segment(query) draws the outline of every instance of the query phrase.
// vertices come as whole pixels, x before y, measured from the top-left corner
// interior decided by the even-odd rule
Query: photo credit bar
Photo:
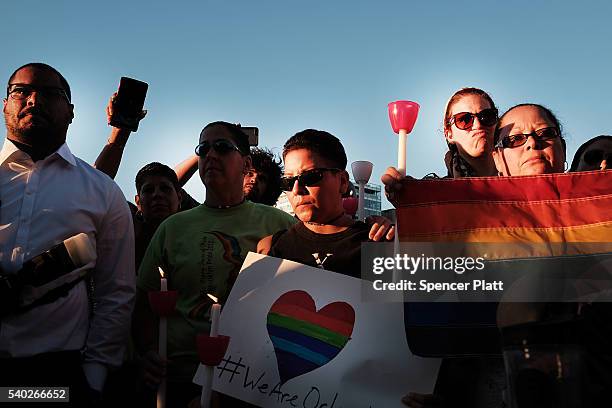
[[[362,243],[361,273],[364,299],[368,301],[387,302],[394,301],[417,302],[612,302],[612,243],[513,244],[509,243],[446,243],[417,242],[401,244],[396,253],[392,243]]]

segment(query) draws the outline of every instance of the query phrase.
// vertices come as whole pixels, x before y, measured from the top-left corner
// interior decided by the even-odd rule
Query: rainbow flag
[[[328,304],[317,312],[313,298],[307,293],[303,291],[290,291],[280,296],[271,307],[267,317],[267,330],[275,350],[281,382],[284,383],[290,379],[311,371],[329,362],[341,351],[350,339],[355,319],[354,309],[348,304],[344,302],[336,302]]]
[[[574,173],[516,177],[498,177],[447,179],[405,180],[397,211],[400,242],[468,242],[491,243],[565,243],[566,254],[584,254],[584,247],[576,243],[608,243],[612,241],[612,170]],[[416,355],[433,356],[496,354],[499,350],[495,303],[476,304],[456,303],[412,304],[406,304],[405,323],[411,349]],[[554,257],[559,255],[541,244],[535,254],[532,246],[512,245],[510,252],[504,255],[507,259],[538,257]]]

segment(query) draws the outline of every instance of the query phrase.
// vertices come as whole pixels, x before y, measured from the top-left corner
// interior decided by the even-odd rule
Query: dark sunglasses
[[[326,171],[334,172],[338,172],[343,170],[336,168],[315,168],[310,170],[305,171],[298,175],[290,177],[284,176],[281,179],[281,187],[283,191],[292,191],[297,179],[299,185],[306,187],[313,186],[320,182],[323,178]]]
[[[16,100],[21,100],[29,98],[33,92],[35,92],[46,99],[59,98],[63,98],[70,104],[70,99],[64,89],[57,87],[37,86],[26,84],[10,84],[7,88],[7,98],[10,97]]]
[[[459,129],[464,130],[468,130],[472,128],[474,122],[474,118],[477,117],[480,123],[484,126],[491,126],[497,123],[498,119],[498,113],[497,109],[492,108],[488,108],[481,111],[477,113],[466,112],[462,112],[455,114],[449,119],[448,124],[451,127],[453,123]]]
[[[224,155],[228,154],[233,151],[236,151],[242,154],[239,148],[229,141],[225,139],[218,139],[211,143],[206,140],[195,147],[195,154],[200,157],[204,157],[210,152],[211,148],[215,150],[218,154]]]
[[[514,148],[519,147],[525,144],[530,136],[534,138],[536,142],[541,141],[547,141],[552,140],[560,136],[559,130],[555,127],[547,127],[545,128],[539,129],[534,132],[527,134],[516,134],[507,136],[499,140],[495,146],[497,148]]]
[[[585,163],[589,165],[593,165],[600,164],[604,159],[609,162],[612,161],[612,152],[607,152],[601,149],[595,149],[586,152],[583,157]]]

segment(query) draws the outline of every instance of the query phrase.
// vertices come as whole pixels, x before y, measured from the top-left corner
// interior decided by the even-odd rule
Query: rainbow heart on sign
[[[267,330],[275,350],[281,383],[321,367],[333,359],[343,348],[350,338],[355,320],[355,310],[346,302],[336,302],[328,304],[317,312],[315,303],[312,297],[304,291],[297,290],[288,292],[279,297],[272,306],[267,316]]]

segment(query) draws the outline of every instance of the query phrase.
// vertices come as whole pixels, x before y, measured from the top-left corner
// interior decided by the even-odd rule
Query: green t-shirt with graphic
[[[168,318],[168,359],[173,361],[168,367],[169,381],[191,381],[198,363],[195,342],[198,333],[209,333],[211,300],[206,294],[212,294],[223,302],[227,297],[248,252],[255,251],[259,240],[280,230],[288,228],[297,221],[287,213],[272,207],[246,201],[238,206],[226,209],[209,208],[204,205],[172,215],[160,225],[150,243],[138,272],[137,288],[144,292],[160,290],[160,277],[158,266],[162,268],[168,278],[168,289],[179,291],[175,314]]]

